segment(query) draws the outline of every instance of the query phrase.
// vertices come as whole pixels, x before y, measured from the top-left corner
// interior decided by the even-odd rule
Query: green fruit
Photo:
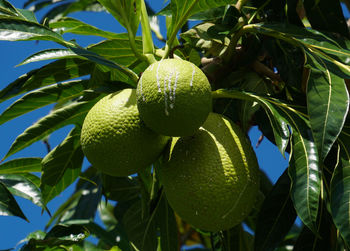
[[[196,66],[190,62],[179,59],[165,59],[149,66],[144,72],[138,83],[137,90],[137,105],[142,119],[146,124],[150,128],[159,134],[171,136],[186,136],[191,135],[203,124],[212,108],[211,86],[204,73]]]
[[[94,167],[107,174],[114,176],[126,176],[135,173],[148,166],[157,159],[167,143],[169,138],[155,133],[146,127],[140,119],[136,104],[136,91],[133,89],[124,89],[123,91],[108,95],[94,105],[87,115],[82,126],[81,139],[81,143],[83,151],[89,161]]]
[[[198,228],[209,231],[216,231],[228,229],[242,222],[249,213],[254,205],[259,186],[259,170],[257,160],[249,140],[237,125],[218,114],[210,113],[205,123],[193,136],[174,138],[166,156],[163,165],[159,168],[160,180],[163,184],[165,193],[170,205],[181,218],[190,224]]]

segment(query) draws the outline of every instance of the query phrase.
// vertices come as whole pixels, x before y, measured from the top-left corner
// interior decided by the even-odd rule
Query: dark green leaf
[[[302,251],[306,250],[311,251],[315,251],[326,250],[324,251],[333,250],[341,250],[336,248],[337,245],[335,229],[330,216],[324,207],[320,209],[320,213],[318,218],[317,227],[317,236],[308,228],[304,227],[298,237],[294,245],[293,251]]]
[[[137,197],[139,195],[140,191],[140,186],[134,178],[130,177],[114,177],[107,175],[103,174],[102,176],[103,182],[103,189],[104,193],[109,200],[121,201],[133,199]]]
[[[84,156],[80,146],[80,129],[74,128],[62,143],[55,148],[47,155],[45,157],[42,162],[42,166],[41,189],[45,203],[46,203],[58,195],[74,182],[79,175]]]
[[[23,93],[28,92],[41,87],[57,83],[63,81],[80,77],[90,74],[93,70],[95,64],[85,60],[75,58],[73,59],[64,59],[53,62],[44,66],[39,69],[34,70],[20,77],[16,80],[0,91],[0,101],[2,102],[8,99]]]
[[[161,250],[164,251],[177,251],[178,249],[178,236],[177,225],[174,212],[170,206],[169,205],[165,196],[163,195],[160,200],[158,209],[157,210],[156,215],[159,227],[160,234],[160,238]]]
[[[42,159],[40,158],[17,158],[19,159],[14,159],[6,162],[0,165],[0,174],[12,174],[21,173],[40,172],[41,170],[41,163]]]
[[[347,145],[349,141],[343,138],[339,139],[340,145],[340,150],[339,161],[337,166],[333,174],[331,182],[331,194],[330,198],[331,206],[331,212],[333,220],[335,224],[339,230],[341,235],[349,247],[350,243],[350,217],[349,219],[350,209],[349,207],[350,203],[350,158],[349,145]]]
[[[45,209],[46,209],[42,198],[41,192],[37,184],[34,184],[38,182],[32,182],[32,179],[35,178],[39,179],[36,175],[30,179],[26,177],[32,174],[2,174],[4,175],[0,175],[0,181],[7,186],[8,189],[13,195],[21,197],[27,199],[31,201],[35,204]]]
[[[310,228],[313,232],[317,233],[316,222],[321,190],[321,184],[318,154],[316,145],[309,127],[303,120],[295,116],[289,114],[292,125],[292,157],[291,155],[288,171],[290,177],[292,181],[291,193],[291,197],[298,215],[305,225]]]
[[[123,226],[127,235],[128,239],[140,250],[156,250],[157,248],[156,230],[154,220],[150,217],[142,217],[142,208],[141,201],[138,201],[129,208],[127,210],[123,216],[122,220]]]
[[[97,100],[92,101],[87,101],[75,102],[71,104],[56,110],[47,115],[31,126],[26,129],[23,133],[19,135],[13,143],[10,149],[4,158],[4,159],[15,153],[44,138],[54,131],[67,125],[74,124],[81,124],[85,116]]]
[[[278,180],[274,186],[272,190],[266,197],[259,213],[257,225],[255,233],[255,239],[254,243],[256,251],[259,250],[265,251],[272,250],[283,240],[285,236],[288,232],[293,224],[296,218],[296,213],[291,200],[290,196],[290,192],[291,182],[289,177],[287,171],[285,171]]]
[[[34,110],[53,103],[59,102],[64,103],[69,101],[82,95],[87,88],[88,82],[87,80],[76,80],[72,81],[56,84],[45,87],[26,94],[22,97],[9,106],[0,116],[0,125],[12,119]]]
[[[318,69],[312,68],[307,86],[307,103],[311,126],[315,142],[316,143],[320,159],[324,160],[338,136],[344,124],[346,116],[348,112],[349,104],[349,95],[343,79],[331,73],[327,67],[320,66]]]
[[[67,225],[56,225],[47,233],[43,241],[38,241],[38,244],[48,246],[69,245],[79,242],[83,240],[89,236],[89,232],[87,228],[83,226],[75,225],[65,226]]]
[[[63,215],[67,213],[69,210],[73,210],[74,208],[77,204],[79,200],[79,199],[82,195],[82,190],[80,190],[74,193],[62,204],[60,206],[52,216],[48,222],[45,227],[47,229],[55,222],[59,222]]]
[[[313,29],[326,31],[338,33],[343,36],[349,38],[349,31],[343,13],[342,7],[339,0],[326,1],[312,0],[304,0],[304,7],[306,12],[307,18],[311,25]]]
[[[331,71],[341,77],[346,76],[350,77],[350,67],[347,65],[350,58],[350,52],[348,42],[344,39],[337,39],[334,37],[316,30],[303,28],[296,26],[278,23],[273,23],[271,24],[255,24],[246,26],[245,28],[250,31],[274,37],[300,47],[307,53],[321,58]],[[333,67],[328,66],[330,63]]]
[[[91,50],[88,50],[81,47],[70,47],[70,49],[80,57],[83,57],[93,62],[105,67],[118,70],[128,76],[134,83],[135,85],[138,81],[138,77],[137,74],[130,69],[120,64],[119,64],[107,59],[100,55],[95,53]]]
[[[21,218],[29,222],[25,215],[23,213],[12,194],[10,192],[2,182],[0,182],[0,215],[5,216],[16,216]]]
[[[289,124],[288,120],[285,116],[285,114],[276,108],[268,99],[251,93],[234,90],[218,90],[212,93],[214,98],[218,97],[223,98],[236,98],[244,100],[253,101],[258,102],[264,109],[270,121],[275,139],[276,144],[283,155],[287,146],[289,142],[290,134],[290,130],[288,124]],[[289,106],[277,100],[273,100],[273,102],[281,106]]]
[[[83,184],[78,189],[82,191],[82,195],[79,198],[75,206],[69,210],[65,212],[59,220],[64,223],[68,221],[73,220],[87,219],[92,221],[95,217],[98,206],[101,200],[102,193],[100,176],[96,175],[98,176],[93,177],[91,181],[83,181]]]

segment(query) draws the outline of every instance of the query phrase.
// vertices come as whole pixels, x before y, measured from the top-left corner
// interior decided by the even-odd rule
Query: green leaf
[[[71,50],[78,55],[78,56],[83,57],[91,61],[92,62],[99,64],[106,67],[118,70],[128,76],[135,84],[138,82],[138,78],[137,74],[130,69],[120,64],[114,62],[105,58],[102,56],[97,54],[90,50],[85,49],[81,47],[70,47],[70,51]]]
[[[11,160],[1,164],[0,167],[0,174],[12,174],[21,173],[40,172],[41,170],[41,163],[42,159],[40,158],[36,158],[32,157],[34,158],[20,158]]]
[[[307,103],[311,126],[314,138],[318,151],[320,160],[324,160],[343,127],[349,106],[349,95],[343,79],[333,74],[325,67],[317,69],[312,68],[307,86]]]
[[[311,25],[313,29],[320,30],[329,31],[327,32],[337,33],[345,37],[349,38],[349,32],[348,27],[346,23],[346,19],[344,17],[342,7],[339,0],[328,1],[312,0],[304,0],[304,7],[306,12],[307,18]]]
[[[158,210],[157,208],[157,213],[156,218],[158,222],[160,234],[160,238],[161,250],[164,251],[177,251],[178,249],[178,236],[177,225],[174,212],[167,201],[165,196],[163,195],[160,200]]]
[[[289,114],[292,125],[292,153],[289,164],[288,172],[292,182],[291,193],[291,197],[298,215],[305,225],[315,233],[317,232],[316,223],[319,205],[321,190],[321,182],[317,147],[312,136],[309,126],[301,119],[291,114]]]
[[[82,95],[88,84],[88,80],[75,80],[67,82],[51,85],[26,94],[22,97],[9,106],[0,116],[0,125],[19,116],[47,105],[58,102],[63,103],[67,102]]]
[[[88,50],[116,63],[124,66],[129,67],[135,64],[138,60],[131,49],[130,44],[128,37],[121,35],[120,38],[110,40],[106,40],[96,44],[87,47]],[[139,53],[142,53],[142,40],[138,38],[135,41],[136,47]]]
[[[47,155],[45,157],[42,162],[42,168],[41,185],[40,185],[45,203],[49,202],[52,199],[58,195],[63,191],[71,184],[75,181],[78,176],[79,176],[84,156],[80,146],[80,129],[74,128],[70,133],[64,140],[64,141],[55,148]]]
[[[36,205],[45,209],[46,209],[45,204],[44,206],[43,200],[40,189],[39,188],[37,184],[34,184],[37,182],[32,182],[32,179],[34,178],[40,179],[36,176],[32,175],[34,177],[28,178],[27,177],[32,174],[30,174],[26,173],[28,174],[4,174],[0,175],[0,181],[7,186],[8,189],[13,195],[21,197],[27,199],[31,201]]]
[[[101,200],[102,194],[101,180],[99,175],[95,175],[97,176],[92,177],[91,181],[84,181],[80,180],[79,183],[83,182],[82,184],[78,189],[82,191],[81,194],[82,194],[77,201],[76,205],[69,210],[65,212],[60,219],[60,222],[65,223],[74,220],[81,220],[81,219],[93,221],[95,217],[98,206]]]
[[[44,138],[54,131],[67,125],[74,124],[82,124],[82,121],[87,113],[95,103],[97,100],[93,101],[78,101],[49,113],[48,115],[42,118],[34,124],[26,129],[26,130],[15,139],[4,159],[15,153]]]
[[[342,138],[339,140],[340,144],[340,150],[339,161],[333,174],[331,181],[331,185],[330,189],[331,193],[330,198],[331,214],[334,222],[341,235],[348,246],[350,245],[350,217],[349,219],[350,209],[349,207],[350,203],[350,157],[349,146],[347,145],[350,140]]]
[[[23,213],[12,194],[10,192],[2,182],[0,182],[0,215],[5,216],[16,216],[21,218],[29,222],[25,215]]]
[[[177,33],[180,28],[184,25],[188,18],[196,13],[205,11],[214,8],[231,4],[232,4],[236,1],[230,0],[193,0],[189,1],[185,0],[173,0],[170,4],[171,9],[172,13],[172,27],[170,30],[171,33]]]
[[[140,186],[137,182],[135,178],[129,177],[115,177],[104,174],[102,174],[103,184],[103,189],[104,193],[109,200],[121,201],[133,199],[139,196],[140,190]]]
[[[28,57],[19,64],[18,65],[18,66],[34,62],[37,62],[45,60],[63,59],[66,58],[76,58],[77,56],[75,53],[68,49],[48,49],[35,53]]]
[[[301,47],[304,51],[307,54],[315,56],[321,59],[333,73],[343,78],[350,77],[350,67],[348,63],[350,59],[350,47],[346,39],[339,38],[337,39],[334,37],[316,30],[303,28],[296,26],[287,24],[275,23],[268,24],[257,24],[247,25],[242,28],[247,32],[252,32],[274,37],[285,41],[295,46]]]
[[[90,74],[93,71],[95,64],[88,61],[75,58],[71,59],[64,59],[53,62],[46,65],[38,69],[30,71],[29,73],[23,75],[16,80],[0,91],[0,103],[8,99],[26,92],[28,92],[38,88],[57,83],[63,81],[80,77]]]
[[[63,45],[67,45],[71,43],[65,41],[61,36],[61,35],[51,30],[45,26],[31,21],[28,21],[13,17],[4,17],[0,16],[0,40],[13,41],[41,40],[48,40],[56,42]]]
[[[79,199],[82,195],[82,190],[81,190],[74,192],[65,202],[60,205],[60,206],[55,212],[45,226],[45,229],[48,229],[54,222],[58,223],[64,214],[66,214],[68,211],[73,209],[77,204]]]
[[[123,216],[122,220],[123,226],[130,242],[140,250],[157,250],[156,230],[154,222],[152,218],[148,217],[143,217],[141,201],[139,200],[132,205],[127,210]]]
[[[289,142],[290,134],[290,130],[288,125],[289,123],[287,118],[286,120],[284,113],[279,110],[266,98],[259,96],[255,94],[236,90],[225,90],[221,89],[213,92],[212,93],[213,98],[236,98],[249,101],[258,102],[264,109],[270,121],[275,139],[276,144],[283,155],[287,146]],[[289,106],[283,103],[278,100],[273,100],[273,103],[276,103],[281,106]]]
[[[127,34],[122,34],[124,33],[119,34],[102,30],[76,19],[70,17],[66,17],[54,22],[50,23],[50,28],[60,34],[71,33],[79,35],[85,35],[98,36],[103,37],[109,39],[117,39],[125,37],[128,38]]]
[[[136,34],[137,31],[139,26],[140,21],[141,9],[141,0],[131,0],[133,1],[127,0],[98,0],[119,22],[122,26],[123,26],[131,33]]]
[[[290,190],[291,182],[286,170],[280,177],[274,186],[271,192],[266,197],[259,213],[257,225],[255,233],[254,250],[256,251],[260,250],[265,251],[274,250],[280,242],[282,242],[285,236],[288,232],[296,219],[296,213],[290,197]]]
[[[64,225],[56,225],[47,233],[43,241],[39,240],[37,243],[40,245],[50,246],[67,245],[71,245],[73,244],[81,241],[88,237],[90,233],[89,232],[87,228],[85,226],[73,225],[68,226]]]

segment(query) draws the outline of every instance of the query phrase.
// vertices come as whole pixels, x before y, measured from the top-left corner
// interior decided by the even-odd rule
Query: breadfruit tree
[[[163,9],[155,13],[152,1],[136,0],[26,0],[22,6],[14,6],[10,0],[0,0],[0,41],[50,41],[52,47],[27,56],[19,65],[43,61],[43,66],[31,70],[14,81],[1,86],[0,103],[13,101],[0,115],[1,125],[42,107],[53,106],[52,110],[17,136],[0,163],[0,214],[30,220],[30,215],[22,210],[17,198],[21,197],[29,200],[51,216],[46,228],[30,234],[20,245],[21,250],[179,250],[196,244],[196,250],[350,250],[350,123],[348,118],[350,66],[350,33],[344,14],[350,7],[350,0],[175,0],[165,1]],[[247,136],[253,126],[259,127],[264,139],[271,142],[289,162],[288,166],[272,166],[284,172],[274,185],[259,167]],[[122,33],[107,31],[72,17],[71,13],[88,12],[107,12],[124,28]],[[46,156],[13,157],[17,153],[39,141],[45,142],[48,150]],[[51,212],[48,203],[61,194],[73,183],[76,189],[56,211]],[[69,125],[72,129],[61,143],[51,146],[49,136],[58,130]],[[70,37],[76,36],[99,37],[101,41],[83,46]],[[86,157],[90,165],[83,167]]]

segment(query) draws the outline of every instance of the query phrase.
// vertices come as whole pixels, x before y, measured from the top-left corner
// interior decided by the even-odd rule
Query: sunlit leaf
[[[312,69],[310,75],[307,87],[307,91],[308,113],[310,117],[310,121],[315,142],[316,142],[320,159],[323,160],[327,155],[338,136],[344,124],[349,105],[349,95],[343,79],[333,74],[326,68],[321,68],[320,70]]]
[[[34,22],[28,21],[22,19],[10,17],[0,17],[0,40],[12,41],[35,40],[48,40],[56,42],[60,44],[65,45],[70,44],[64,40],[61,35],[40,24]]]
[[[18,136],[13,143],[10,149],[4,158],[4,159],[15,153],[44,138],[54,131],[67,125],[72,124],[80,123],[81,125],[83,119],[87,113],[96,102],[96,99],[95,102],[90,101],[75,102],[69,105],[56,110],[50,113],[46,116],[42,118],[34,124],[26,129],[23,133]]]
[[[118,39],[124,37],[128,39],[128,38],[127,34],[120,33],[116,33],[105,31],[76,19],[70,17],[66,17],[54,22],[50,23],[50,28],[59,33],[63,34],[67,33],[71,33],[81,35],[87,35],[98,36],[103,37],[109,39]]]
[[[0,182],[0,215],[5,216],[16,216],[28,221],[28,220],[20,208],[12,194],[10,192],[2,182]]]
[[[87,89],[88,81],[86,80],[76,80],[52,85],[30,92],[26,94],[22,97],[9,106],[0,116],[0,125],[10,120],[22,115],[26,113],[50,104],[58,102],[67,102],[82,95],[85,89]]]
[[[292,133],[292,155],[289,164],[288,172],[292,181],[291,193],[291,197],[298,215],[306,226],[316,233],[316,221],[318,212],[321,190],[321,183],[319,161],[317,147],[312,136],[309,126],[301,119],[289,113],[293,132]]]
[[[45,206],[42,197],[41,192],[37,184],[33,183],[31,179],[27,178],[27,176],[32,174],[22,174],[18,173],[20,174],[4,174],[0,175],[0,181],[7,186],[7,187],[12,194],[29,200],[33,202],[35,204],[43,208],[45,208]],[[36,177],[34,178],[40,179],[36,176],[32,175],[33,177],[30,178]]]
[[[75,181],[78,176],[79,176],[84,156],[80,146],[80,130],[75,127],[70,133],[62,142],[47,155],[45,157],[42,162],[42,170],[41,185],[40,185],[45,203],[46,203],[58,195],[63,191],[71,184]]]
[[[41,164],[42,158],[32,158],[28,157],[30,158],[20,158],[11,160],[1,164],[0,167],[0,174],[10,174],[23,173],[36,172],[40,172],[41,170]]]
[[[63,81],[72,79],[84,76],[90,74],[93,70],[95,64],[85,60],[74,58],[70,59],[64,59],[53,62],[46,65],[38,69],[30,71],[30,72],[20,77],[16,80],[0,91],[0,103],[8,99],[21,94],[27,92],[34,90],[38,88],[57,83]]]
[[[131,33],[136,34],[140,22],[141,6],[141,1],[139,0],[131,0],[133,1],[127,0],[98,0],[120,23],[122,25]]]

